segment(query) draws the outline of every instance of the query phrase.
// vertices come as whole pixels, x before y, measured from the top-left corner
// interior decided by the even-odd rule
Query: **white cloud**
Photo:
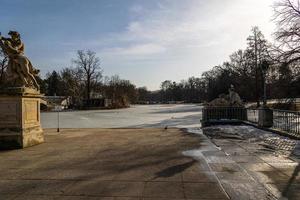
[[[192,75],[199,76],[201,72],[225,61],[232,52],[246,46],[246,37],[250,34],[251,26],[258,25],[262,30],[264,34],[270,39],[274,26],[270,20],[272,15],[272,10],[269,6],[273,4],[273,0],[225,0],[221,1],[217,0],[189,0],[185,1],[177,0],[165,0],[158,3],[157,8],[151,10],[136,4],[129,9],[131,13],[140,14],[132,20],[128,22],[128,26],[123,32],[110,34],[109,36],[93,42],[94,45],[100,45],[99,50],[99,55],[104,57],[106,64],[111,71],[117,71],[126,78],[133,80],[139,85],[147,85],[151,89],[157,88],[163,79],[172,79],[177,81]],[[119,70],[118,66],[126,66],[123,70]],[[127,69],[131,67],[137,70],[133,72]],[[146,75],[150,78],[144,79],[145,72],[150,72]],[[144,67],[138,67],[135,65],[141,65]],[[101,47],[104,43],[106,47]],[[113,47],[109,47],[110,43]],[[139,63],[135,63],[138,59]]]
[[[138,14],[138,15],[143,13],[143,9],[144,10],[142,6],[140,5],[134,5],[130,7],[129,10],[132,14]]]
[[[163,53],[166,49],[164,47],[157,44],[153,44],[149,43],[147,44],[139,44],[126,47],[121,47],[104,49],[102,52],[102,55],[115,56],[152,56],[159,53]]]

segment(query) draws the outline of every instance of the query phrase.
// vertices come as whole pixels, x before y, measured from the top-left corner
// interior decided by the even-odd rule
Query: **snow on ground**
[[[223,138],[240,140],[245,142],[252,143],[256,143],[259,145],[267,148],[274,151],[275,154],[286,155],[288,156],[292,154],[296,156],[300,156],[300,141],[296,140],[286,137],[270,132],[259,129],[252,126],[242,125],[243,126],[220,125],[209,127],[203,129],[205,134],[209,137],[213,139],[221,139]]]
[[[200,144],[198,149],[183,151],[183,155],[192,157],[199,162],[199,168],[209,170],[216,178],[221,187],[228,195],[232,199],[260,199],[264,200],[287,199],[300,199],[299,180],[299,153],[299,141],[295,140],[253,127],[244,125],[240,126],[224,125],[219,125],[202,128],[189,128],[187,131],[198,135],[200,139]]]
[[[261,179],[270,180],[265,176],[259,172],[257,173],[246,169],[243,165],[252,166],[257,166],[258,164],[266,164],[266,162],[260,159],[259,156],[265,157],[266,155],[269,159],[270,152],[269,151],[262,155],[262,153],[258,156],[252,153],[253,146],[256,150],[256,142],[259,142],[258,129],[245,126],[214,126],[203,129],[197,128],[188,128],[187,132],[196,134],[200,140],[199,148],[185,151],[184,150],[183,155],[191,157],[198,161],[199,169],[203,169],[208,170],[211,175],[215,177],[222,190],[229,196],[229,199],[260,199],[264,200],[279,199],[276,197],[282,197],[280,191],[278,191],[277,187],[272,187],[271,189],[267,189],[265,184]],[[250,145],[244,145],[245,149],[241,148],[239,145],[241,141],[248,143],[250,138],[253,143]]]
[[[78,111],[68,111],[59,113],[59,124],[61,128],[153,128],[176,127],[180,128],[193,127],[200,127],[201,110],[202,106],[194,104],[168,104],[164,105],[134,105],[129,108],[124,109],[102,110]],[[56,128],[58,125],[58,113],[54,112],[45,112],[41,114],[42,128]]]

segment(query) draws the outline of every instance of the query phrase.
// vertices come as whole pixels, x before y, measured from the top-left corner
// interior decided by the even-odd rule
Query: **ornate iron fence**
[[[211,107],[210,106],[208,107],[204,107],[202,110],[202,121],[201,119],[202,126],[206,126],[211,124],[222,123],[240,123],[246,120],[247,120],[247,112],[246,108],[242,107],[219,107],[215,106]]]
[[[300,137],[300,112],[293,111],[279,110],[273,110],[273,128],[287,132],[287,133],[296,137]]]
[[[207,126],[211,124],[224,123],[242,123],[243,121],[247,121],[253,123],[258,124],[259,116],[259,109],[248,109],[241,107],[204,107],[202,114],[202,121],[201,119],[202,126]],[[286,132],[286,134],[300,138],[300,112],[281,110],[273,110],[273,124],[272,128],[277,130]]]
[[[272,128],[277,130],[286,132],[286,134],[300,138],[300,112],[283,110],[279,110],[273,109],[273,124]],[[257,124],[258,123],[259,115],[259,110],[257,109],[247,109],[247,121]]]

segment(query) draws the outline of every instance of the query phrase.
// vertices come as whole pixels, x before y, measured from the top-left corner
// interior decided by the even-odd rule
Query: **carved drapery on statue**
[[[14,31],[9,31],[10,38],[5,38],[0,35],[0,47],[8,58],[8,65],[5,74],[5,82],[0,85],[0,149],[10,149],[30,147],[44,142],[43,132],[40,121],[40,100],[42,95],[40,93],[38,84],[35,77],[39,71],[33,68],[32,64],[26,56],[24,56],[24,45],[21,40],[18,32]]]
[[[202,122],[202,127],[208,126],[214,124],[227,124],[225,123],[234,124],[239,124],[246,120],[247,120],[247,111],[243,104],[243,103],[239,95],[235,90],[233,85],[231,85],[228,91],[228,95],[224,94],[219,95],[219,98],[217,98],[206,104],[204,106],[202,110],[202,117],[201,124]]]
[[[5,54],[8,56],[9,60],[6,73],[7,81],[10,86],[17,87],[26,87],[33,88],[37,90],[39,90],[39,85],[36,80],[35,76],[39,73],[39,70],[34,69],[33,65],[32,64],[29,59],[25,56],[24,55],[24,45],[21,40],[20,35],[17,31],[11,31],[7,34],[10,35],[10,38],[5,38],[0,35],[0,46]]]
[[[239,95],[235,90],[233,85],[232,84],[228,91],[228,95],[222,94],[220,94],[218,98],[215,99],[210,102],[205,106],[243,106],[243,103]]]

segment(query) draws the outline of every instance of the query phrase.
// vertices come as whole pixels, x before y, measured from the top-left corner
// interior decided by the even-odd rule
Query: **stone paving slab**
[[[204,128],[204,132],[211,137],[214,144],[227,155],[228,160],[233,160],[235,164],[239,166],[240,171],[234,170],[238,167],[232,167],[233,164],[228,163],[225,165],[229,166],[229,171],[222,170],[225,164],[208,163],[216,173],[220,181],[222,186],[232,199],[300,199],[300,178],[299,174],[300,168],[300,160],[296,157],[290,154],[288,155],[281,155],[280,153],[261,145],[261,142],[259,138],[246,139],[243,140],[239,139],[233,140],[235,139],[214,138],[214,131],[221,132],[225,136],[231,134],[232,128],[227,126],[223,129],[222,126],[209,128]],[[244,127],[235,126],[233,130],[242,132],[245,128],[245,125]],[[207,160],[212,160],[209,156]],[[223,157],[222,160],[226,160]]]
[[[15,198],[19,195],[15,194],[0,194],[0,199],[3,200],[10,200],[17,199]]]
[[[182,183],[178,182],[147,182],[145,186],[145,189],[143,195],[144,197],[161,198],[180,198],[184,199],[184,189]]]
[[[101,199],[105,200],[170,199],[228,199],[214,173],[205,160],[200,161],[183,155],[181,152],[202,147],[211,148],[211,142],[179,129],[73,129],[63,129],[60,133],[56,133],[54,129],[49,129],[45,131],[46,143],[29,148],[11,151],[0,151],[0,199],[15,200],[49,200],[79,200],[83,199],[92,200]],[[217,150],[215,155],[220,155]]]
[[[187,198],[194,199],[217,199],[225,199],[224,193],[220,187],[219,188],[217,183],[184,183],[184,187]]]
[[[297,200],[300,199],[300,195],[299,190],[300,192],[300,188],[299,184],[286,184],[280,183],[282,184],[267,184],[267,187],[270,191],[274,192],[277,196],[282,196],[282,193],[286,198],[287,199],[293,199]]]
[[[237,172],[241,172],[242,170],[242,169],[238,164],[234,163],[210,163],[209,165],[212,170],[212,171],[217,172],[228,172],[232,173]]]
[[[222,180],[222,185],[225,189],[228,194],[231,198],[232,199],[240,200],[243,199],[260,200],[269,199],[273,199],[271,195],[270,197],[267,190],[261,185],[254,184],[247,181],[242,181]]]
[[[28,199],[33,200],[56,199],[79,200],[83,199],[92,200],[100,199],[109,200],[154,199],[158,200],[171,199],[185,200],[210,199],[276,199],[283,196],[289,199],[299,199],[300,183],[298,162],[290,158],[277,156],[252,143],[244,144],[239,140],[223,139],[210,141],[202,132],[197,135],[178,129],[147,129],[64,129],[59,134],[51,129],[46,130],[46,143],[25,149],[10,151],[0,151],[0,199],[15,200]]]

